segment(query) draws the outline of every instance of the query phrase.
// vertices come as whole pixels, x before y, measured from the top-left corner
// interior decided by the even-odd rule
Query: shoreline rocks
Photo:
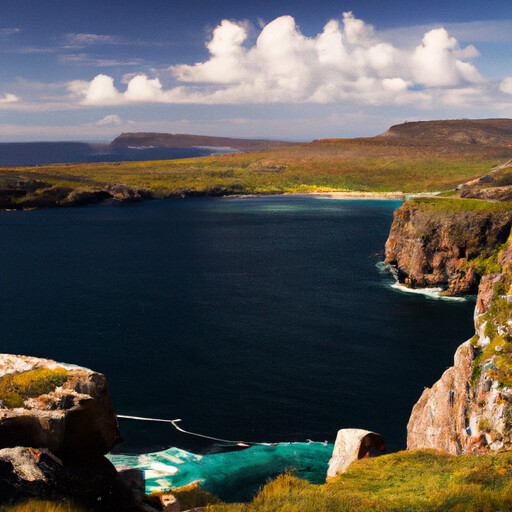
[[[110,399],[110,395],[106,379],[102,374],[74,366],[60,364],[51,360],[5,354],[0,354],[0,385],[6,388],[6,397],[12,398],[14,390],[9,391],[9,385],[15,390],[25,386],[29,395],[34,387],[47,385],[44,379],[49,381],[55,376],[51,371],[61,368],[60,378],[64,381],[52,389],[37,396],[18,396],[16,406],[12,407],[0,406],[0,448],[8,448],[18,446],[49,449],[59,457],[66,459],[84,459],[102,456],[110,451],[113,446],[121,441],[118,424]],[[10,384],[6,381],[13,375],[21,376],[18,383],[10,378]]]

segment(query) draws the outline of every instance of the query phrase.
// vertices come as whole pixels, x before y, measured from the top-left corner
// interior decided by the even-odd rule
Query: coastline
[[[365,192],[335,191],[333,192],[317,192],[287,193],[287,192],[272,194],[242,194],[219,196],[223,198],[240,198],[283,197],[313,198],[322,199],[363,199],[386,200],[406,200],[406,194],[402,192]]]

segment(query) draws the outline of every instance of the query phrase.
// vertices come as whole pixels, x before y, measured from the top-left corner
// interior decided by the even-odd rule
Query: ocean
[[[169,424],[119,420],[124,442],[115,448],[113,460],[151,470],[148,489],[199,481],[225,499],[247,498],[270,477],[290,467],[312,481],[322,482],[338,428],[362,428],[382,433],[390,451],[404,449],[409,412],[426,385],[431,386],[452,363],[456,347],[472,335],[473,302],[444,300],[394,289],[392,276],[381,266],[384,245],[398,201],[321,199],[279,196],[275,197],[179,199],[120,206],[9,212],[0,212],[0,330],[3,352],[46,357],[91,368],[106,374],[117,414],[180,420],[184,430],[229,440],[272,443],[226,454],[215,442],[178,432]],[[220,480],[213,475],[231,475]]]
[[[66,163],[83,163],[106,162],[137,161],[166,160],[198,157],[221,153],[232,152],[230,148],[212,148],[200,147],[178,148],[152,147],[130,148],[113,148],[105,144],[91,144],[79,142],[28,142],[26,143],[0,143],[0,167],[14,166],[27,166]]]

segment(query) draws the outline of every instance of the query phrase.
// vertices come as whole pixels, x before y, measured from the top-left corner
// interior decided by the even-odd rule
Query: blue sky
[[[108,0],[3,0],[0,5],[0,141],[31,140],[109,140],[124,131],[157,131],[298,140],[378,134],[392,124],[407,120],[451,118],[512,117],[512,2],[501,0],[490,2],[468,0],[419,2],[399,0],[320,1],[308,2],[278,0],[247,3],[238,1]]]

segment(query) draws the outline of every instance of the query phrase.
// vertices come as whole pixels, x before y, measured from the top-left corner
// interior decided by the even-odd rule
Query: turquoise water
[[[334,445],[325,443],[311,442],[309,443],[282,443],[275,446],[269,445],[257,445],[241,451],[206,455],[198,455],[176,448],[171,448],[158,452],[139,455],[110,455],[111,461],[117,466],[124,466],[144,470],[146,481],[146,492],[163,491],[196,482],[204,489],[224,500],[235,501],[248,499],[261,487],[262,483],[286,471],[291,471],[297,476],[316,484],[324,483],[329,460]]]

